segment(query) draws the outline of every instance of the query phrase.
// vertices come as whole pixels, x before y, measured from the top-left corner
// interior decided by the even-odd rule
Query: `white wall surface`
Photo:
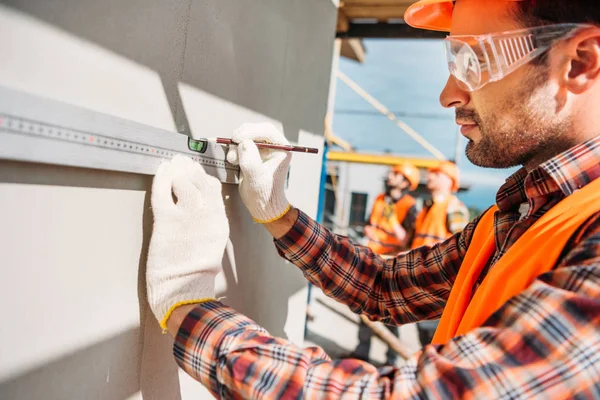
[[[336,8],[329,0],[270,0],[259,2],[241,2],[237,0],[8,0],[0,3],[0,85],[172,131],[190,131],[193,136],[228,136],[241,122],[270,120],[282,127],[289,140],[305,145],[321,147],[330,76]],[[193,399],[209,397],[200,385],[178,371],[171,355],[172,339],[162,334],[146,305],[144,274],[145,257],[153,223],[148,199],[151,177],[112,172],[0,161],[0,303],[6,305],[0,330],[0,399]],[[218,286],[227,303],[250,316],[274,334],[302,343],[306,284],[300,273],[279,258],[266,231],[251,221],[233,185],[225,185],[224,190],[232,234]],[[312,215],[316,214],[321,156],[299,155],[293,158],[288,194],[292,202]]]

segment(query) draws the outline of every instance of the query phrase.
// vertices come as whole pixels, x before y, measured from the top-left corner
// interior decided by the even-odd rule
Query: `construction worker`
[[[500,168],[522,165],[498,190],[496,204],[442,244],[420,247],[388,260],[326,229],[287,202],[284,188],[291,153],[258,151],[253,140],[288,143],[284,136],[269,124],[249,124],[234,132],[228,160],[239,163],[244,177],[238,190],[251,215],[269,231],[280,254],[301,269],[306,278],[358,314],[399,324],[442,317],[433,342],[409,358],[401,368],[376,368],[361,360],[332,361],[319,347],[305,349],[270,335],[253,321],[214,299],[214,275],[219,271],[226,240],[227,224],[218,182],[199,171],[187,175],[171,163],[157,173],[151,199],[156,212],[147,270],[149,303],[157,318],[175,337],[174,355],[178,364],[219,398],[600,398],[600,122],[600,7],[591,0],[420,0],[409,7],[404,20],[412,26],[451,32],[444,41],[450,76],[440,98],[442,106],[455,108],[456,120],[468,142],[465,154],[476,166]],[[183,195],[174,205],[171,190]]]
[[[449,238],[454,234],[462,231],[469,221],[469,213],[466,207],[453,193],[458,191],[460,182],[458,169],[453,162],[445,161],[428,170],[427,187],[432,197],[425,202],[424,206],[417,218],[412,248],[417,248],[426,245],[432,245],[443,241]]]
[[[444,241],[453,235],[463,230],[469,221],[469,213],[466,207],[453,193],[458,191],[460,184],[459,172],[457,166],[453,162],[445,161],[428,170],[427,187],[432,197],[426,201],[423,208],[419,214],[416,221],[415,235],[412,244],[413,249],[423,246],[430,246]],[[420,341],[423,346],[430,343],[438,324],[437,320],[421,321],[416,324]]]
[[[365,229],[365,236],[368,240],[366,246],[379,255],[396,255],[401,251],[406,250],[412,238],[417,212],[415,199],[407,193],[418,188],[420,176],[418,169],[410,164],[406,163],[394,166],[389,172],[386,181],[386,191],[378,196],[375,201],[369,218],[369,222]]]
[[[418,187],[420,179],[419,169],[410,164],[405,163],[394,166],[389,172],[385,183],[386,191],[378,196],[375,201],[365,231],[367,241],[366,246],[379,255],[395,255],[407,249],[412,239],[417,213],[416,201],[409,193]],[[359,342],[351,357],[367,361],[369,360],[373,331],[360,319],[358,334]],[[396,365],[397,355],[390,345],[386,353],[386,365]],[[385,325],[398,338],[399,328],[395,325]]]

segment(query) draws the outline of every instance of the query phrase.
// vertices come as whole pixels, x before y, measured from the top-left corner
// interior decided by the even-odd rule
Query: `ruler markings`
[[[188,136],[144,125],[134,122],[8,89],[0,87],[0,158],[31,162],[35,162],[147,174],[154,174],[163,159],[169,159],[178,154],[183,154],[204,165],[207,172],[226,183],[239,183],[239,167],[227,162],[225,148],[209,142],[204,153],[189,150],[187,142]]]
[[[56,125],[46,124],[22,118],[14,117],[4,114],[0,114],[0,128],[14,133],[42,137],[58,140],[73,142],[91,146],[102,147],[133,153],[162,158],[168,157],[172,157],[182,152],[174,151],[158,146],[152,146],[139,142],[113,138],[99,134],[73,129],[64,128]],[[184,152],[189,155],[194,160],[202,163],[206,162],[221,167],[238,171],[238,167],[227,162],[210,156],[198,157],[195,152]]]

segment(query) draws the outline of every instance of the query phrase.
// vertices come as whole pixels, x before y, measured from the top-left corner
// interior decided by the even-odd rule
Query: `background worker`
[[[411,242],[414,231],[415,221],[418,213],[415,200],[409,193],[418,187],[420,179],[419,170],[411,164],[405,163],[394,166],[389,172],[385,184],[386,190],[376,198],[368,222],[365,228],[366,246],[379,255],[396,256],[399,252],[407,250]],[[373,331],[360,319],[358,334],[359,343],[351,356],[368,362],[369,358]],[[397,354],[389,345],[386,354],[386,365],[395,365],[397,360]],[[399,334],[399,328],[395,325],[385,325],[397,338]]]
[[[592,398],[600,397],[600,127],[600,10],[595,1],[566,0],[424,0],[411,5],[404,20],[415,27],[451,31],[445,40],[450,77],[440,97],[441,105],[454,108],[462,134],[468,138],[467,157],[478,166],[500,168],[522,165],[499,189],[495,205],[448,240],[432,247],[425,246],[386,260],[344,237],[336,236],[287,202],[284,187],[291,154],[278,152],[260,153],[253,141],[267,138],[276,143],[287,143],[282,133],[263,124],[244,126],[232,135],[238,146],[229,148],[228,160],[239,162],[243,175],[239,192],[251,215],[273,235],[278,251],[330,296],[372,319],[388,319],[399,324],[442,317],[433,342],[408,359],[403,367],[378,369],[360,360],[333,361],[319,348],[304,349],[268,334],[262,327],[213,298],[214,280],[224,250],[227,225],[218,183],[198,171],[182,177],[179,172],[164,185],[166,168],[158,172],[152,194],[153,206],[165,199],[165,207],[156,213],[147,269],[149,303],[158,320],[175,336],[174,354],[179,365],[218,397],[259,398]],[[171,189],[183,200],[173,204]],[[501,52],[502,46],[512,43],[511,52]]]
[[[427,187],[432,197],[424,202],[424,206],[417,218],[414,239],[412,243],[413,249],[423,246],[430,246],[444,241],[453,235],[463,230],[469,221],[469,213],[467,208],[453,193],[458,191],[460,183],[459,172],[455,163],[445,161],[428,170]],[[423,346],[430,343],[438,325],[438,320],[418,321],[417,326],[420,341]]]
[[[413,236],[416,218],[418,213],[415,200],[409,193],[418,187],[420,176],[418,169],[412,165],[405,163],[393,167],[389,172],[385,183],[386,191],[378,196],[375,201],[367,224],[365,228],[366,246],[379,255],[395,255],[409,247]]]
[[[428,170],[427,183],[427,188],[432,198],[426,200],[423,207],[416,220],[415,232],[411,247],[416,248],[427,245],[432,245],[444,241],[453,235],[463,230],[469,221],[469,213],[467,208],[453,193],[457,192],[460,184],[459,171],[455,164],[447,160]]]

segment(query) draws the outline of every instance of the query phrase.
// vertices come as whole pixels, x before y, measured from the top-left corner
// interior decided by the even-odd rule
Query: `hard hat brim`
[[[415,28],[438,31],[450,32],[452,22],[453,4],[453,0],[420,0],[411,5],[406,11],[404,15],[404,19],[407,24]],[[524,0],[504,0],[510,2],[518,2]]]
[[[407,24],[415,28],[438,31],[449,32],[451,27],[453,7],[453,4],[451,0],[421,0],[409,6],[404,15],[404,19]]]

